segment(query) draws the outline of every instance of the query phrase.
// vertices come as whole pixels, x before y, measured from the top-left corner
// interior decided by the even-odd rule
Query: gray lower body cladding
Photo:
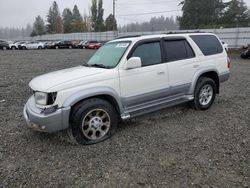
[[[121,99],[125,108],[125,114],[129,114],[129,117],[133,117],[165,108],[189,101],[193,99],[193,95],[186,95],[190,88],[191,84],[187,83],[189,84],[185,84],[168,88],[156,91],[130,97]]]
[[[219,79],[220,83],[224,82],[228,80],[230,76],[230,73],[228,72],[224,72],[226,73],[223,73],[219,75]]]

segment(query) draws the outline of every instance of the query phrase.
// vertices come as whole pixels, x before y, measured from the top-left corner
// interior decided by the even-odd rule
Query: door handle
[[[162,75],[166,73],[164,71],[160,71],[156,73],[158,74],[156,75]]]

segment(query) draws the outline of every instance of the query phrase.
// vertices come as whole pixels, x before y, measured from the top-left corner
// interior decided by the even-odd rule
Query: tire
[[[14,45],[13,47],[12,45],[11,50],[16,50],[17,49]]]
[[[202,77],[198,79],[194,94],[194,99],[192,102],[192,107],[193,105],[194,109],[204,111],[209,109],[213,103],[215,99],[216,95],[216,85],[215,81],[210,78],[204,77]]]
[[[69,46],[69,49],[72,49],[72,46]]]
[[[70,118],[70,128],[68,132],[69,137],[75,141],[75,142],[80,144],[85,145],[95,144],[103,141],[111,137],[115,133],[118,123],[118,118],[117,113],[113,106],[108,102],[104,100],[97,98],[93,98],[81,102],[75,106],[72,110]]]
[[[40,50],[43,48],[40,46],[37,48]]]
[[[1,49],[6,50],[7,50],[7,46],[6,48],[5,46]]]
[[[24,46],[20,49],[24,50],[28,49]]]
[[[55,46],[55,49],[59,49],[59,46]]]

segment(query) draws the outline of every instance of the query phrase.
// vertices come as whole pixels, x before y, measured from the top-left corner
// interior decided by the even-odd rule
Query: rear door
[[[180,94],[182,95],[187,93],[188,92],[191,85],[192,79],[195,73],[199,68],[199,61],[190,44],[186,37],[166,37],[164,40],[164,49],[166,56],[166,61],[168,62],[169,78],[169,82],[171,89],[171,94],[173,95]]]

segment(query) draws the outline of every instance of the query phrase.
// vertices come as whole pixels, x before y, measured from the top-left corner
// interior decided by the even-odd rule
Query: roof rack
[[[207,32],[196,30],[198,31],[171,31],[164,33],[161,34],[179,34],[192,33],[205,33]]]
[[[143,35],[129,35],[125,36],[121,36],[116,38],[117,39],[129,38],[133,38],[140,37]]]

